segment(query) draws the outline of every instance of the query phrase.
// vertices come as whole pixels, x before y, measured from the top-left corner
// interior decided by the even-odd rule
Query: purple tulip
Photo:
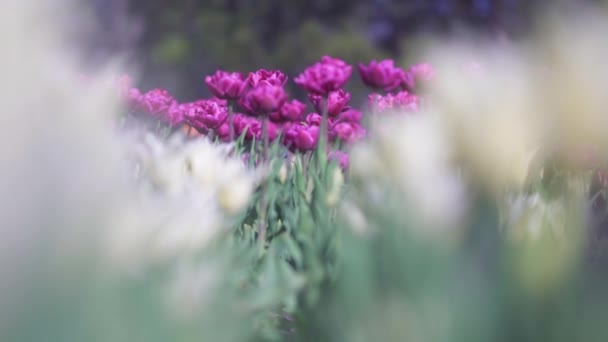
[[[362,120],[362,115],[361,111],[352,108],[347,110],[340,113],[336,119],[336,122],[343,122],[358,123]]]
[[[329,92],[327,96],[327,110],[328,116],[337,116],[344,108],[345,110],[347,104],[350,100],[351,95],[347,92],[342,89],[337,89],[339,90]],[[318,95],[312,93],[308,95],[309,99],[317,111],[317,112],[322,113],[324,108],[323,107],[325,100],[324,96]]]
[[[259,85],[248,92],[239,102],[242,108],[252,115],[267,115],[280,109],[285,102],[288,96],[282,86],[276,86],[265,83],[260,83]]]
[[[322,119],[321,115],[320,115],[317,113],[309,113],[306,117],[306,123],[310,126],[320,126]]]
[[[235,114],[233,118],[233,123],[236,134],[240,135],[246,131],[245,135],[245,139],[249,140],[253,140],[254,138],[258,140],[261,138],[261,130],[262,126],[260,121],[255,118],[251,117],[241,114]]]
[[[306,108],[305,104],[295,99],[289,102],[285,102],[278,111],[273,112],[269,114],[269,119],[274,122],[278,123],[293,122],[299,122],[301,119]]]
[[[210,129],[215,130],[225,123],[228,117],[227,108],[212,100],[208,100],[190,108],[184,116],[185,121],[190,125],[200,131],[203,132]]]
[[[280,134],[282,129],[281,125],[270,121],[268,121],[268,137],[270,141],[274,141],[279,135]]]
[[[142,97],[143,95],[139,89],[135,88],[130,88],[127,92],[124,97],[125,102],[126,100],[127,107],[131,110],[141,110],[140,103],[142,101]]]
[[[405,74],[404,70],[398,67],[395,67],[393,59],[386,59],[379,62],[373,60],[366,66],[360,62],[358,66],[359,71],[362,81],[368,86],[374,89],[380,88],[388,92],[397,89],[401,84]]]
[[[299,124],[293,126],[286,131],[284,140],[286,145],[293,151],[295,150],[300,151],[310,151],[315,149],[318,142],[319,136],[319,126],[308,126],[303,124]]]
[[[229,124],[226,122],[225,122],[215,130],[215,132],[220,140],[224,142],[226,142],[230,141],[230,137]]]
[[[294,82],[309,92],[319,95],[327,95],[329,92],[337,90],[343,87],[350,77],[352,72],[352,67],[340,59],[324,56],[320,61],[307,68],[305,71],[295,78]]]
[[[163,118],[163,122],[164,121],[172,126],[175,126],[183,122],[185,114],[190,110],[191,106],[188,104],[182,104],[174,103],[169,109],[166,114]]]
[[[221,99],[237,99],[241,97],[246,89],[247,83],[246,79],[241,73],[233,72],[229,72],[218,70],[212,75],[205,77],[205,82],[208,88],[213,95]]]
[[[401,91],[394,96],[394,106],[398,109],[402,111],[409,112],[417,112],[419,109],[420,101],[419,97],[406,91]]]
[[[265,83],[276,86],[283,86],[287,80],[287,76],[282,72],[278,70],[271,70],[261,69],[253,73],[254,72],[249,73],[248,81],[251,86],[254,87],[261,83]]]
[[[356,123],[342,122],[336,124],[331,127],[329,134],[331,139],[335,139],[337,138],[346,143],[351,143],[365,137],[366,133],[365,129],[360,125]]]
[[[304,112],[306,108],[305,104],[297,100],[293,100],[290,102],[285,102],[279,111],[281,119],[284,121],[290,121],[297,122],[301,119]]]
[[[142,95],[137,98],[136,109],[157,118],[161,118],[166,115],[170,107],[175,104],[175,101],[168,91],[164,89],[157,88],[150,91]]]

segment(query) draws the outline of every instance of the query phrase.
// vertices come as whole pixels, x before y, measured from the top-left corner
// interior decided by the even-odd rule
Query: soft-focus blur
[[[118,62],[112,59],[90,71],[82,57],[76,28],[87,29],[91,20],[86,11],[69,2],[44,1],[36,3],[9,0],[0,3],[3,27],[0,33],[5,50],[0,56],[2,115],[0,186],[0,228],[2,239],[0,250],[0,341],[83,341],[172,340],[179,336],[199,336],[211,327],[200,324],[200,305],[218,305],[210,322],[225,319],[224,313],[235,309],[219,304],[222,277],[218,269],[230,267],[230,261],[218,255],[200,262],[201,246],[206,246],[217,235],[226,234],[231,215],[245,207],[253,189],[253,178],[236,157],[227,157],[227,150],[204,140],[194,143],[175,142],[170,150],[152,137],[137,140],[116,130],[119,116],[123,109],[116,84]],[[138,163],[138,172],[150,174],[148,186],[135,187],[132,161]],[[214,340],[238,339],[241,329],[231,329],[227,335],[206,334]],[[175,316],[184,319],[175,324]]]
[[[605,93],[608,18],[603,1],[563,0],[549,8],[546,2],[516,0],[460,1],[454,0],[258,1],[44,0],[36,2],[5,0],[0,1],[1,40],[0,89],[2,132],[0,142],[0,341],[608,341],[608,276],[608,97]],[[327,109],[320,94],[307,94],[320,109],[300,122],[289,122],[292,144],[268,135],[266,118],[253,133],[253,119],[241,113],[232,117],[236,101],[208,100],[203,108],[187,102],[209,97],[203,78],[218,69],[246,72],[261,68],[282,70],[290,78],[285,86],[293,97],[305,101],[307,93],[294,84],[294,77],[322,56],[331,54],[301,78],[327,94]],[[370,95],[388,108],[364,104],[370,90],[358,79],[356,63],[391,58],[402,68],[417,62],[423,76],[416,94]],[[140,89],[166,88],[181,101],[168,105],[162,89],[149,93],[147,118],[131,111],[123,87],[126,72]],[[181,115],[202,116],[217,127],[166,124],[154,105],[193,109]],[[262,84],[259,98],[256,115],[289,115],[261,110],[286,100],[280,85]],[[370,74],[379,84],[407,88],[390,60],[387,74]],[[234,119],[251,128],[234,140],[218,133]],[[245,80],[222,73],[225,88],[245,90]],[[330,107],[333,128],[333,141],[321,136]],[[306,113],[292,102],[289,109],[301,121]],[[349,96],[339,87],[348,81]]]

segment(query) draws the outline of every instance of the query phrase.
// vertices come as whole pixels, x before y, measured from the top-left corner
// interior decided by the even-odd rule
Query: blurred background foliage
[[[207,95],[202,82],[203,77],[219,68],[244,72],[261,68],[280,68],[293,78],[306,66],[325,54],[338,56],[351,63],[389,57],[402,61],[404,56],[415,55],[418,43],[430,35],[446,37],[466,29],[491,39],[509,40],[522,38],[531,28],[535,11],[540,6],[554,6],[557,2],[586,3],[598,1],[582,0],[541,1],[537,0],[292,0],[179,0],[171,1],[149,0],[88,0],[94,3],[96,13],[101,17],[103,30],[93,41],[100,54],[110,51],[133,52],[130,62],[141,72],[143,88],[165,87],[185,101]],[[354,78],[350,85],[356,99],[364,93],[361,84]],[[297,89],[290,89],[294,95],[301,95]]]

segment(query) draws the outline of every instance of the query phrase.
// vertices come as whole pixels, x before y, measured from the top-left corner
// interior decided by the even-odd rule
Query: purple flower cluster
[[[165,89],[154,89],[144,93],[132,86],[130,77],[121,77],[117,82],[120,93],[127,103],[132,113],[153,118],[173,127],[187,126],[204,135],[212,135],[224,141],[243,135],[246,140],[262,140],[263,121],[267,122],[268,139],[272,141],[282,136],[281,142],[292,152],[306,152],[316,149],[320,138],[323,113],[327,114],[327,138],[329,142],[339,141],[343,144],[350,144],[364,137],[367,133],[361,123],[363,113],[349,105],[352,96],[343,88],[351,76],[352,67],[342,60],[326,56],[307,68],[294,79],[295,84],[307,91],[314,112],[307,112],[307,105],[295,99],[290,99],[284,87],[288,78],[282,71],[262,69],[247,75],[219,70],[204,79],[206,86],[214,97],[180,104]],[[416,64],[406,71],[396,66],[392,60],[372,61],[367,65],[359,64],[358,68],[362,81],[375,92],[368,96],[371,110],[377,113],[392,110],[415,112],[419,109],[420,98],[413,93],[433,79],[433,70],[429,64]],[[343,168],[348,166],[348,156],[340,151],[329,151],[329,158],[337,161]],[[375,93],[385,91],[385,96]]]
[[[420,97],[413,94],[417,93],[431,82],[434,77],[434,71],[431,65],[427,63],[416,64],[410,67],[407,71],[395,66],[393,60],[383,60],[379,62],[374,60],[367,65],[359,64],[359,71],[362,81],[374,91],[368,98],[370,109],[374,112],[381,112],[394,111],[410,113],[418,111],[420,106]],[[387,93],[384,97],[376,92],[383,91]]]

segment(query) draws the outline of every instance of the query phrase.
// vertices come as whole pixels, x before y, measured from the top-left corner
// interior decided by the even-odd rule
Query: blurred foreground
[[[398,82],[375,87],[361,119],[350,108],[331,114],[329,106],[347,98],[341,89],[352,71],[338,59],[324,59],[292,79],[309,93],[315,112],[306,123],[283,124],[287,140],[268,139],[263,128],[223,139],[211,113],[198,112],[177,127],[155,116],[142,119],[131,112],[117,76],[123,73],[118,62],[87,71],[77,53],[73,27],[88,28],[86,15],[68,20],[57,4],[7,0],[0,3],[6,53],[0,55],[4,132],[1,136],[0,188],[2,245],[0,251],[0,341],[241,341],[245,340],[358,341],[607,341],[608,328],[604,322],[608,309],[605,229],[607,194],[608,100],[603,91],[608,69],[603,63],[608,47],[600,44],[608,34],[605,16],[580,14],[575,25],[564,26],[558,18],[548,17],[529,43],[516,46],[482,46],[466,42],[425,48],[433,72],[426,72],[415,91]],[[263,109],[273,103],[256,101],[269,89],[284,101],[278,85],[254,86],[245,96],[249,126],[262,115],[262,126],[270,122]],[[367,73],[365,84],[380,84],[392,75]],[[233,109],[215,100],[204,103],[223,115]],[[367,137],[346,130],[344,123],[365,126]],[[391,64],[368,64],[370,70],[400,71]],[[137,94],[138,103],[159,105],[156,99]],[[198,133],[192,129],[202,116],[207,120]],[[337,89],[314,89],[317,81]],[[158,106],[144,108],[156,115]]]

